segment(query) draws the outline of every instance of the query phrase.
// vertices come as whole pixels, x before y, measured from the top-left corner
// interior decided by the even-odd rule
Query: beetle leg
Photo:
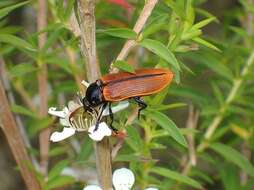
[[[107,103],[104,103],[101,108],[100,112],[97,118],[94,131],[96,131],[98,129],[100,121],[102,118],[102,114],[105,109],[107,105]]]
[[[108,108],[109,106],[109,111],[110,121],[111,119],[109,126],[115,133],[118,133],[118,130],[115,128],[114,128],[112,124],[113,124],[114,118],[111,106],[111,103],[109,103]]]
[[[147,107],[147,104],[139,97],[134,97],[135,102],[138,103],[139,107],[140,107],[138,111],[138,118],[140,118],[140,112]]]

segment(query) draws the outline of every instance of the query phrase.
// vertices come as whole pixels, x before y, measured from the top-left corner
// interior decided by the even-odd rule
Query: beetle
[[[147,105],[140,97],[151,95],[159,92],[172,82],[173,74],[170,70],[159,68],[155,69],[141,69],[135,70],[135,73],[123,72],[105,75],[88,86],[85,97],[81,100],[84,107],[84,109],[90,112],[97,111],[93,109],[100,105],[100,112],[98,115],[95,130],[97,130],[100,121],[102,117],[102,113],[104,109],[108,106],[111,120],[110,127],[115,131],[117,130],[112,126],[113,120],[113,114],[111,108],[111,103],[121,101],[132,98],[139,106],[138,115],[139,117],[141,110],[146,109]]]

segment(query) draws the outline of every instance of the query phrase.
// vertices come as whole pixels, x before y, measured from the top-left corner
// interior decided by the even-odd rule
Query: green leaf
[[[135,151],[138,152],[142,149],[143,149],[143,142],[138,133],[137,129],[131,126],[127,127],[126,126],[127,133],[128,135],[126,139],[127,144]]]
[[[0,9],[0,19],[6,16],[7,15],[13,10],[24,5],[29,3],[29,1],[25,1],[25,2],[18,3],[4,8]]]
[[[10,69],[9,73],[10,75],[10,77],[19,77],[29,73],[33,72],[37,70],[38,69],[31,64],[29,63],[21,63],[17,65],[16,65]]]
[[[192,26],[191,30],[196,30],[202,28],[210,23],[215,20],[216,20],[216,17],[211,17],[206,19],[205,19],[199,22]]]
[[[113,67],[115,67],[121,70],[132,73],[135,73],[135,70],[133,66],[124,61],[118,60],[113,63]]]
[[[24,48],[31,51],[36,51],[36,49],[34,49],[32,45],[26,41],[16,36],[9,34],[0,34],[0,42],[7,43],[19,48]]]
[[[66,149],[64,147],[60,146],[61,147],[56,147],[50,148],[49,152],[49,156],[51,157],[58,156],[62,154],[65,154],[66,153]]]
[[[155,33],[156,32],[160,31],[164,29],[166,29],[166,28],[168,24],[168,15],[166,14],[161,14],[159,15],[155,18],[148,24],[147,24],[142,33],[142,37],[145,38],[150,35]]]
[[[174,139],[180,144],[185,147],[187,147],[187,143],[184,137],[181,133],[180,131],[174,122],[164,114],[160,112],[156,111],[149,111],[149,117],[155,121],[157,123],[163,128],[167,131],[169,132],[170,136]]]
[[[155,167],[151,169],[151,172],[162,176],[170,179],[176,180],[176,181],[184,183],[189,185],[195,188],[202,189],[202,187],[200,183],[189,177],[181,174],[177,172],[164,168],[160,167]]]
[[[221,61],[217,56],[210,53],[202,52],[198,53],[196,53],[190,56],[191,59],[196,62],[200,64],[205,65],[212,70],[217,74],[222,76],[231,81],[234,79],[234,75],[233,75],[231,70],[222,62]]]
[[[80,153],[79,152],[77,160],[80,161],[84,161],[88,160],[89,157],[93,151],[93,146],[92,141],[87,138],[85,138],[83,144],[82,142]]]
[[[102,33],[115,37],[130,39],[135,39],[137,38],[137,34],[132,30],[128,28],[110,28],[112,29],[108,29],[104,30],[102,29],[95,31],[98,33]]]
[[[166,61],[173,66],[178,70],[180,70],[180,67],[178,62],[175,56],[165,45],[158,41],[150,39],[145,39],[140,42],[140,45],[148,49]]]
[[[251,176],[254,177],[254,168],[252,164],[240,153],[231,147],[220,143],[212,143],[214,144],[210,144],[209,147],[226,159],[230,162],[231,162],[239,167]]]
[[[207,41],[199,37],[195,37],[197,38],[191,39],[194,41],[209,48],[210,48],[219,52],[221,52],[221,50],[214,45]]]
[[[11,108],[12,111],[16,113],[28,116],[35,118],[37,118],[37,114],[34,112],[22,106],[18,105],[12,105]]]
[[[57,188],[60,187],[67,185],[72,184],[76,181],[75,180],[73,177],[67,176],[59,176],[61,175],[57,176],[54,178],[48,181],[47,186],[46,184],[46,188],[51,189]]]
[[[54,42],[56,42],[57,39],[62,35],[63,35],[63,33],[65,29],[64,28],[63,29],[61,25],[57,25],[55,26],[57,27],[53,28],[53,32],[50,33],[49,37],[48,37],[46,42],[42,50],[45,51],[52,46]]]
[[[224,103],[224,98],[222,93],[218,85],[214,82],[210,83],[212,84],[212,86],[214,94],[220,105],[223,105]]]
[[[70,16],[72,13],[72,11],[74,6],[75,0],[68,0],[67,3],[66,9],[64,15],[63,14],[64,21],[68,21],[67,20]]]
[[[66,166],[70,163],[69,162],[68,160],[63,160],[59,162],[58,162],[50,171],[48,175],[48,179],[50,180],[60,175],[60,174],[65,167],[68,167]]]

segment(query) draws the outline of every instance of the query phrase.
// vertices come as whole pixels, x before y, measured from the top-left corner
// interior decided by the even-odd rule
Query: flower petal
[[[158,188],[150,187],[148,188],[144,189],[146,190],[160,190]]]
[[[127,101],[121,101],[123,102],[119,102],[118,105],[112,107],[112,113],[115,113],[127,108],[129,106],[129,102]],[[107,107],[103,112],[103,116],[105,116],[109,115],[109,110],[108,105]]]
[[[126,168],[122,168],[114,171],[113,176],[113,184],[115,188],[115,190],[130,190],[133,185],[135,181],[135,179],[134,175],[132,171]]]
[[[81,84],[82,84],[86,87],[88,88],[89,84],[90,85],[87,81],[83,80],[82,79]]]
[[[68,120],[68,118],[60,118],[59,120],[61,125],[64,126],[68,126],[66,127],[70,126],[70,124]]]
[[[95,185],[89,185],[83,188],[85,189],[82,190],[102,190],[99,186]]]
[[[56,111],[57,108],[55,107],[50,107],[48,110],[48,114],[56,116],[61,118],[65,118],[69,112],[68,108],[66,107],[61,111]]]
[[[97,130],[95,131],[94,132],[95,126],[96,125],[91,126],[88,130],[89,134],[88,134],[90,138],[94,140],[94,141],[98,141],[102,140],[104,136],[111,136],[112,132],[111,130],[105,122],[101,122],[103,123],[100,123]]]
[[[50,139],[52,142],[58,142],[63,140],[75,134],[75,129],[71,128],[64,127],[62,132],[55,132],[51,134]]]

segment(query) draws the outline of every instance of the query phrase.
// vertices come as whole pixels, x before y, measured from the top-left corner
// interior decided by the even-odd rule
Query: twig
[[[47,65],[41,61],[39,57],[38,63],[40,70],[38,74],[38,84],[39,90],[40,104],[39,111],[40,117],[44,117],[47,116],[47,69]],[[45,128],[47,129],[42,130],[39,136],[40,148],[40,158],[41,172],[45,175],[47,174],[48,160],[49,144],[50,144],[49,140],[50,132],[50,128]],[[47,23],[47,1],[45,0],[39,0],[38,8],[37,23],[37,29],[38,31],[42,31],[46,27]],[[46,41],[46,33],[41,33],[38,38],[39,49],[42,49]]]
[[[249,39],[253,37],[253,29],[254,15],[252,11],[248,10],[247,6],[245,9],[246,15],[246,19],[244,19],[243,24],[245,27],[248,35],[247,36],[244,41],[245,45],[248,49],[251,48],[252,44],[250,43],[252,43]],[[246,159],[250,160],[252,155],[252,152],[250,148],[249,142],[246,139],[241,145],[240,149],[242,154],[244,155]],[[241,171],[240,172],[240,181],[242,186],[246,185],[246,184],[248,181],[248,174],[243,170]],[[246,1],[249,6],[250,7],[254,5],[254,0],[248,0]]]
[[[193,106],[194,105],[190,105],[189,108],[189,114],[188,119],[186,124],[186,128],[193,130],[194,129],[197,127],[198,117],[199,117],[199,113],[197,110],[195,113]],[[191,133],[187,135],[188,142],[189,148],[189,158],[192,165],[193,166],[197,165],[196,164],[196,157],[195,146],[195,142],[193,133]]]
[[[96,56],[95,21],[94,11],[95,5],[95,0],[78,0],[78,8],[80,20],[81,36],[81,47],[82,53],[86,60],[86,70],[88,81],[92,82],[99,78],[101,74],[100,71],[99,66],[96,60]],[[108,137],[103,139],[103,140],[94,144],[96,155],[96,163],[98,176],[100,185],[103,190],[108,190],[112,189],[112,173],[111,164],[110,145]]]
[[[133,31],[137,33],[137,35],[139,35],[146,22],[155,6],[158,1],[159,0],[147,0],[145,5],[144,6],[142,11],[139,16],[139,17],[133,29]],[[127,56],[131,49],[136,45],[136,41],[134,40],[128,40],[124,45],[116,59],[117,60],[124,60]],[[112,65],[111,63],[110,70],[111,73],[115,73],[119,71],[118,69],[113,67],[113,63]]]
[[[84,90],[83,85],[81,83],[82,79],[79,72],[76,62],[76,55],[73,49],[69,47],[66,47],[65,50],[67,54],[67,56],[69,60],[72,71],[73,69],[73,74],[76,84],[79,88],[79,92],[80,90],[83,94]]]
[[[230,105],[236,97],[237,93],[244,81],[245,76],[247,75],[250,68],[253,63],[254,65],[254,51],[252,51],[245,64],[240,74],[240,78],[235,80],[231,89],[226,99],[225,105],[222,107],[211,123],[208,127],[206,132],[204,136],[205,136],[205,140],[202,141],[197,147],[197,152],[203,152],[207,147],[207,143],[211,138],[217,128],[224,118],[224,114],[226,110],[226,107]],[[191,161],[189,161],[186,165],[182,172],[183,173],[187,174],[191,169],[192,168]]]
[[[0,98],[1,102],[0,107],[0,126],[1,126],[9,144],[14,157],[20,169],[21,174],[25,182],[26,186],[28,190],[40,190],[40,186],[35,176],[32,171],[29,170],[27,166],[32,164],[31,163],[25,147],[25,145],[23,141],[22,136],[19,131],[15,122],[15,120],[11,112],[5,92],[1,80],[0,83]]]
[[[3,86],[6,91],[7,96],[11,105],[15,104],[15,101],[13,93],[11,90],[11,87],[8,75],[5,68],[5,62],[3,58],[1,56],[0,58],[0,82],[2,79],[2,82]],[[17,122],[17,127],[19,128],[20,132],[20,133],[25,144],[26,148],[31,148],[31,144],[28,137],[22,122],[19,116],[20,115],[14,114],[16,122]],[[30,155],[32,162],[36,169],[39,169],[39,165],[34,155]]]

